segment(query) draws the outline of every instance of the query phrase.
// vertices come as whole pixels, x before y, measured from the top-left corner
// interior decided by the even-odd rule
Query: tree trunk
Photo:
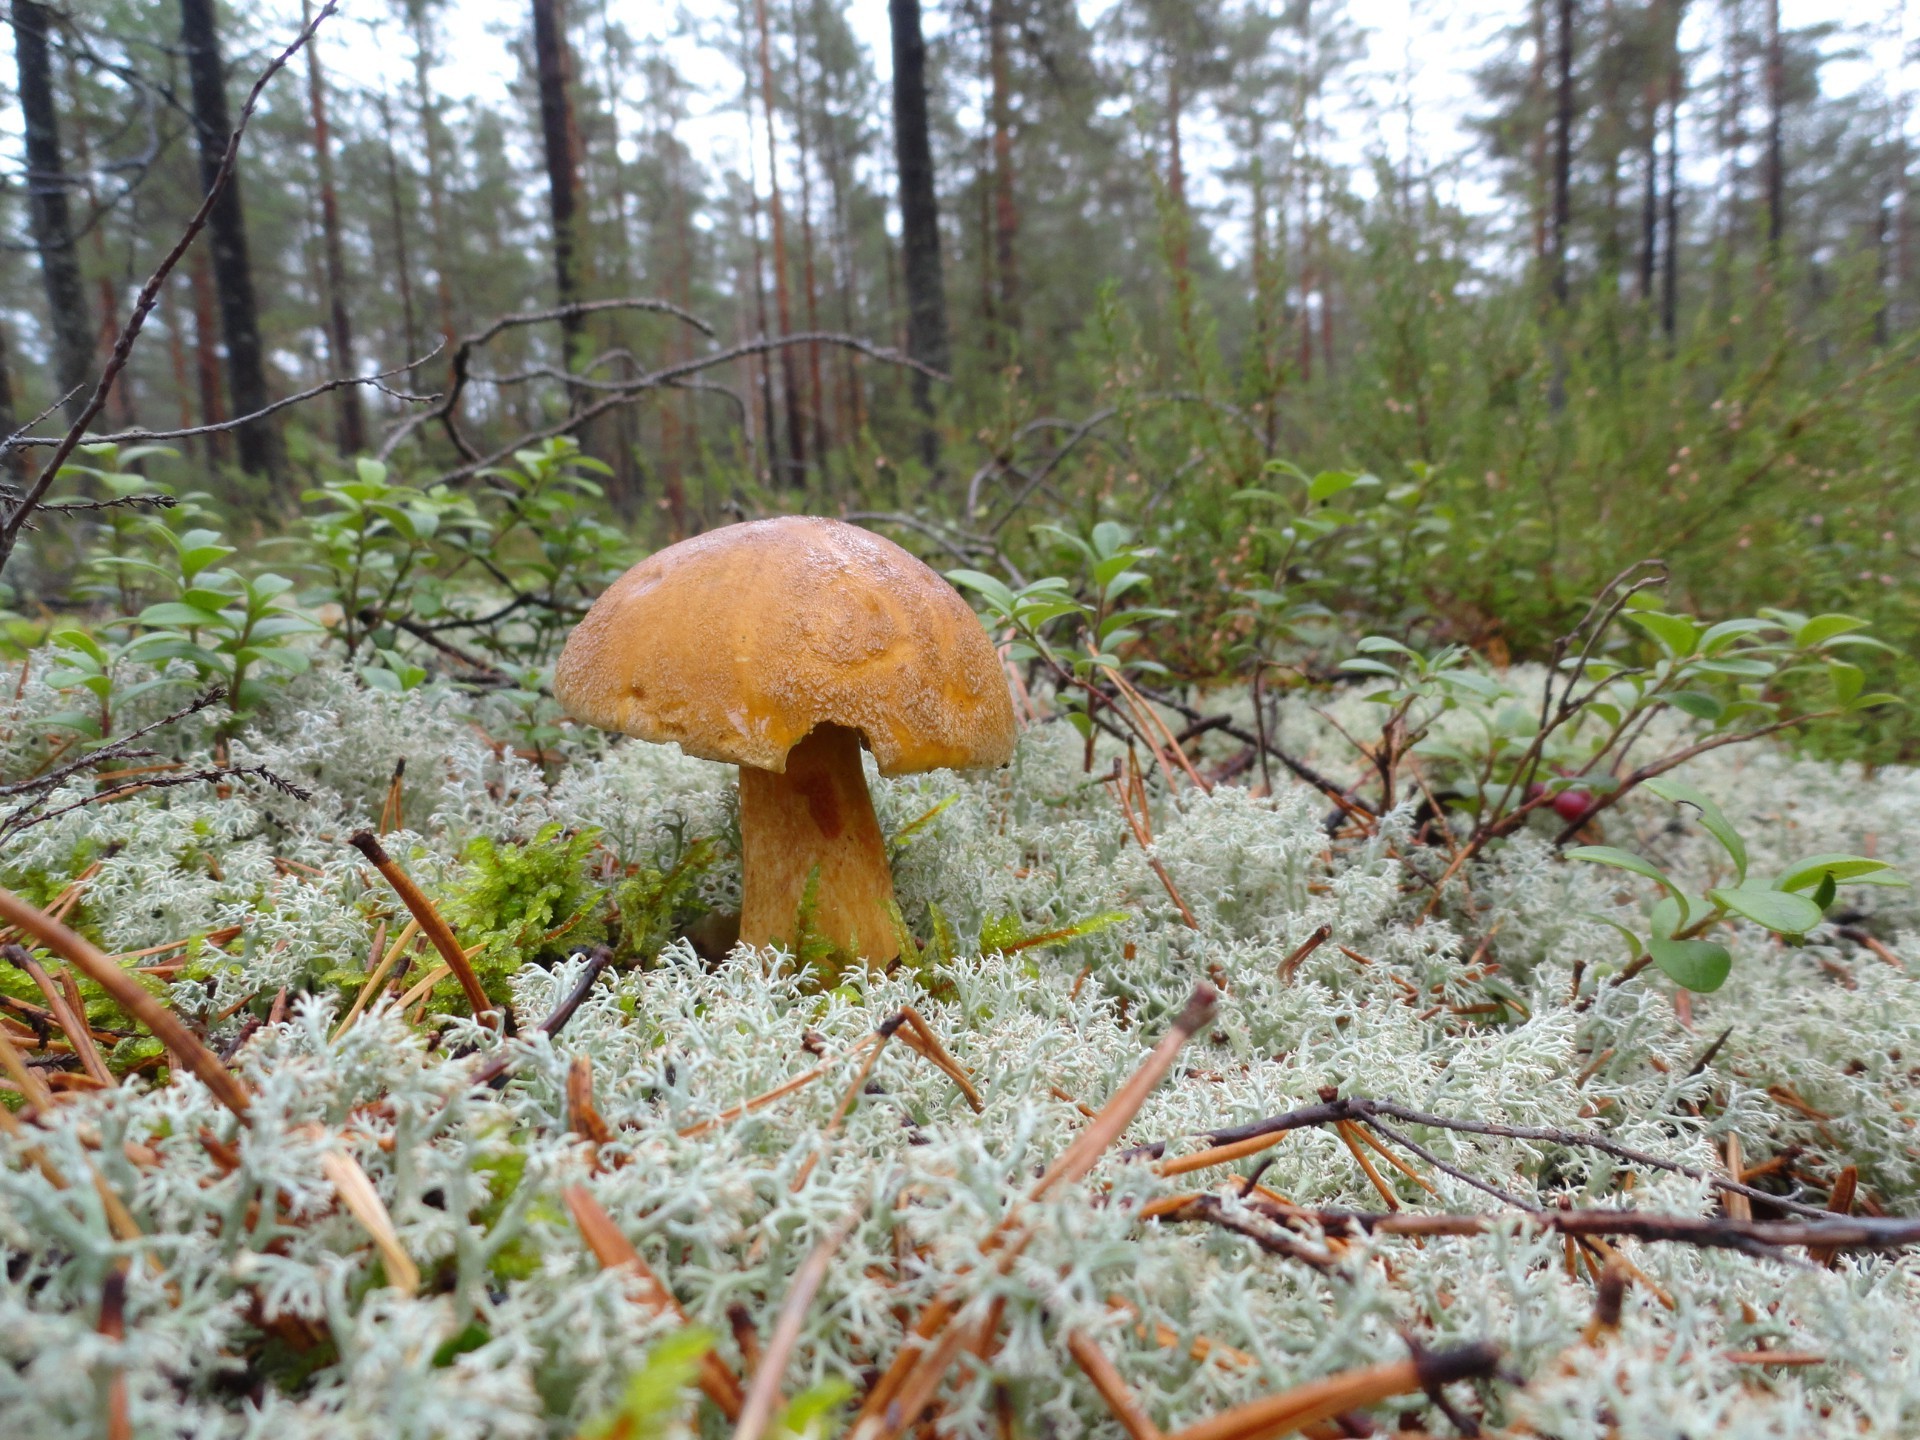
[[[1011,340],[1016,340],[1020,330],[1017,248],[1018,218],[1014,193],[1008,0],[989,0],[989,19],[994,233],[993,237],[999,321]]]
[[[1638,253],[1637,298],[1643,306],[1651,304],[1654,296],[1659,223],[1658,142],[1661,125],[1660,100],[1657,78],[1648,79],[1644,92],[1645,129],[1641,156],[1642,184],[1640,227],[1641,232]]]
[[[571,64],[561,0],[532,0],[532,17],[544,159],[548,182],[554,271],[558,306],[576,305],[581,298],[578,272],[577,235],[579,189],[577,124],[573,105]],[[562,317],[563,368],[572,371],[585,327],[584,317],[576,314]],[[577,393],[571,398],[577,407],[580,398]]]
[[[208,247],[196,244],[189,256],[195,326],[196,373],[202,426],[219,424],[228,419],[221,388],[217,311],[212,264]],[[227,449],[225,432],[217,432],[204,436],[206,459],[211,464],[224,460]]]
[[[458,332],[453,300],[450,238],[444,175],[441,158],[439,121],[430,80],[432,59],[425,13],[419,6],[410,4],[408,8],[414,48],[413,60],[415,99],[421,131],[436,287],[441,335],[445,347],[443,358],[450,366]]]
[[[9,509],[19,501],[30,480],[27,449],[17,447],[7,450],[0,460],[0,493]],[[13,435],[19,428],[13,385],[9,343],[4,327],[0,327],[0,434]]]
[[[1575,104],[1573,72],[1575,0],[1558,0],[1555,67],[1556,71],[1556,93],[1551,212],[1552,217],[1551,290],[1556,305],[1564,307],[1569,299],[1570,285],[1568,269],[1571,210],[1571,177]]]
[[[394,258],[394,276],[402,309],[403,335],[406,356],[410,361],[418,354],[420,344],[413,288],[406,222],[397,154],[393,142],[394,124],[387,95],[383,89],[378,96],[378,107],[384,143],[384,166]],[[409,383],[418,388],[418,369],[409,369]]]
[[[315,37],[308,40],[306,51],[312,135],[319,184],[331,357],[334,378],[348,378],[355,373],[351,319],[347,298],[347,277],[333,162],[331,133],[326,104],[326,86]],[[365,418],[360,388],[349,384],[336,392],[338,444],[343,455],[354,456],[366,448]],[[311,6],[303,0],[303,19],[310,21]]]
[[[922,32],[920,0],[889,0],[893,61],[893,105],[895,156],[899,187],[909,356],[932,369],[945,370],[950,362],[935,178],[930,145],[925,43]],[[929,420],[933,412],[931,381],[917,370],[912,379],[914,402],[929,421],[922,432],[921,455],[930,468],[938,463],[938,437]]]
[[[13,0],[11,9],[22,112],[34,242],[38,252],[52,329],[55,375],[69,418],[77,418],[90,398],[95,377],[93,334],[71,227],[67,177],[64,171],[48,41],[49,14],[45,6],[30,0]]]
[[[1784,233],[1785,215],[1783,140],[1784,78],[1783,45],[1779,0],[1769,0],[1766,69],[1766,82],[1768,111],[1766,149],[1766,185],[1768,257],[1777,262]]]
[[[1670,0],[1671,25],[1667,75],[1667,142],[1665,212],[1664,217],[1665,245],[1661,286],[1661,324],[1670,354],[1676,340],[1678,267],[1681,241],[1679,206],[1679,134],[1678,111],[1683,89],[1682,62],[1678,36],[1685,0]]]
[[[754,0],[758,30],[758,59],[769,164],[769,209],[772,239],[774,287],[779,335],[783,339],[793,334],[785,223],[778,171],[779,162],[770,30],[766,0]],[[783,345],[778,352],[785,408],[789,466],[788,483],[798,486],[804,482],[807,464],[805,422],[800,403],[796,359],[792,347]]]
[[[1169,147],[1168,192],[1173,213],[1172,222],[1175,228],[1171,257],[1176,287],[1184,297],[1190,287],[1190,257],[1187,218],[1187,201],[1181,130],[1183,99],[1177,66],[1169,62],[1167,75]]]
[[[748,198],[752,248],[753,288],[757,334],[764,339],[770,334],[765,278],[766,259],[761,227],[756,165],[753,157],[756,146],[753,69],[749,56],[752,46],[744,0],[740,12],[743,76],[743,110],[748,124]],[[772,382],[772,359],[764,352],[748,360],[750,378],[756,366],[763,413],[763,442],[766,462],[765,477],[770,482],[782,473]]]
[[[247,244],[238,168],[228,178],[213,206],[208,227],[223,336],[226,345],[228,389],[236,417],[264,410],[269,400],[252,272]],[[213,0],[180,0],[182,40],[191,81],[194,120],[197,127],[203,187],[211,187],[220,171],[231,130],[223,62],[219,50]],[[285,465],[278,430],[270,419],[251,420],[237,430],[238,456],[244,469],[277,482]]]
[[[807,83],[805,35],[797,0],[792,3],[790,13],[795,49],[793,101],[797,163],[801,187],[802,277],[808,330],[820,331],[818,287],[813,219],[814,210],[812,185],[813,161],[809,112],[811,97]],[[809,374],[808,401],[812,425],[811,446],[814,454],[823,464],[829,445],[826,401],[819,342],[811,340],[806,348]]]

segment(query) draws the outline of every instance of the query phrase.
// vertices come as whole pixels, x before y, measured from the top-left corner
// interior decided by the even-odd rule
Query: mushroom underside
[[[892,916],[893,888],[886,846],[865,780],[859,731],[829,723],[815,728],[788,752],[784,774],[743,765],[740,770],[740,823],[743,881],[740,939],[753,945],[797,944],[811,878],[819,874],[804,922],[806,932],[828,942],[841,955],[882,963],[897,957],[900,948]]]

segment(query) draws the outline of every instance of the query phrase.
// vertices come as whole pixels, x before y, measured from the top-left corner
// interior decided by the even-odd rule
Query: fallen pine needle
[[[573,1184],[561,1194],[586,1243],[604,1269],[625,1272],[637,1282],[636,1302],[648,1309],[670,1315],[685,1323],[685,1311],[585,1187]],[[699,1387],[729,1421],[739,1421],[743,1402],[738,1380],[718,1356],[708,1349],[699,1363]]]
[[[345,1207],[369,1234],[382,1257],[389,1285],[410,1297],[417,1291],[420,1279],[418,1269],[402,1247],[388,1210],[365,1171],[353,1157],[341,1150],[329,1150],[321,1156],[320,1165]]]
[[[350,838],[349,843],[358,850],[380,871],[441,955],[449,970],[458,978],[475,1018],[483,1022],[497,1011],[485,994],[465,952],[445,920],[404,871],[390,857],[371,832],[361,831]]]
[[[1434,1389],[1456,1380],[1490,1375],[1499,1355],[1491,1345],[1477,1344],[1444,1351],[1423,1352],[1410,1359],[1351,1370],[1237,1406],[1172,1434],[1168,1440],[1270,1440],[1351,1410],[1366,1407],[1401,1394]]]
[[[1067,1337],[1069,1351],[1115,1418],[1132,1440],[1161,1440],[1162,1433],[1146,1414],[1112,1362],[1098,1345],[1082,1331],[1072,1330]]]
[[[779,1403],[780,1383],[810,1308],[835,1253],[858,1222],[858,1213],[847,1218],[817,1244],[799,1269],[755,1372],[734,1431],[734,1440],[759,1440]]]
[[[30,935],[78,969],[146,1027],[201,1080],[216,1097],[237,1115],[245,1115],[250,1103],[247,1091],[204,1043],[165,1004],[154,997],[134,978],[88,941],[6,889],[0,887],[0,919]]]

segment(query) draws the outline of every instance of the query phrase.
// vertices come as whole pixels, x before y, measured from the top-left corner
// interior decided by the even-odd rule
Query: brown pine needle
[[[1162,1433],[1146,1414],[1112,1362],[1101,1348],[1081,1330],[1073,1330],[1067,1335],[1068,1350],[1131,1440],[1161,1440]]]
[[[978,1113],[984,1109],[984,1103],[966,1070],[951,1056],[930,1026],[912,1006],[903,1006],[900,1013],[905,1018],[907,1033],[900,1035],[902,1041],[923,1055],[950,1077],[961,1090],[973,1110]]]
[[[734,1432],[734,1440],[759,1440],[779,1403],[780,1383],[810,1308],[836,1251],[861,1218],[852,1214],[815,1246],[797,1273],[748,1390]]]
[[[390,884],[459,981],[475,1018],[483,1023],[496,1013],[468,959],[467,955],[443,917],[403,870],[388,855],[373,834],[363,831],[351,836],[349,843],[366,857]]]
[[[79,997],[70,975],[62,974],[68,985],[60,987],[48,972],[23,946],[10,945],[4,948],[5,959],[27,974],[39,989],[55,1022],[67,1038],[86,1073],[104,1086],[112,1087],[116,1082],[97,1050],[85,1019],[84,1002],[76,1003]]]
[[[117,1344],[125,1338],[124,1318],[126,1287],[125,1269],[117,1267],[108,1271],[103,1282],[101,1310],[97,1330],[102,1337]],[[106,1389],[106,1440],[132,1440],[125,1371],[117,1365],[109,1373]]]
[[[1353,1133],[1414,1183],[1431,1195],[1438,1197],[1438,1192],[1423,1176],[1382,1143],[1365,1124],[1353,1122]]]
[[[1157,1162],[1154,1173],[1169,1177],[1232,1162],[1272,1147],[1285,1138],[1289,1132],[1279,1131]]]
[[[851,1440],[873,1440],[898,1434],[917,1418],[963,1347],[984,1344],[987,1336],[974,1333],[976,1327],[950,1324],[957,1308],[951,1299],[942,1295],[926,1306],[896,1357],[870,1391],[850,1432]],[[1212,1020],[1216,997],[1210,986],[1197,986],[1186,1006],[1154,1050],[1032,1187],[1027,1201],[1037,1202],[1055,1187],[1085,1177],[1130,1124],[1190,1038]],[[1027,1242],[1019,1206],[1013,1208],[983,1245],[999,1252],[1001,1269],[1009,1269]]]
[[[1354,1130],[1358,1128],[1352,1121],[1343,1120],[1336,1123],[1336,1131],[1372,1185],[1381,1196],[1384,1203],[1389,1211],[1397,1211],[1402,1207],[1399,1199],[1384,1181],[1360,1144],[1354,1137]]]
[[[1726,1168],[1731,1178],[1740,1182],[1745,1171],[1741,1143],[1737,1134],[1730,1132],[1726,1138],[1725,1153]],[[1751,1202],[1747,1196],[1731,1191],[1723,1191],[1721,1197],[1724,1210],[1728,1218],[1745,1221],[1753,1219]]]
[[[0,1066],[19,1089],[29,1106],[37,1112],[44,1114],[51,1110],[54,1102],[51,1092],[38,1072],[28,1065],[24,1056],[4,1028],[0,1026]]]
[[[879,1043],[878,1034],[867,1037],[854,1046],[827,1059],[767,1091],[735,1105],[708,1119],[682,1128],[677,1132],[680,1138],[694,1138],[768,1105],[812,1083],[842,1061]]]
[[[379,992],[396,964],[400,961],[407,947],[420,932],[418,919],[410,919],[393,945],[373,969],[346,1015],[334,1032],[333,1039],[338,1040]],[[377,941],[374,948],[377,955],[379,947]],[[384,936],[384,921],[380,933]]]
[[[1851,1165],[1841,1170],[1831,1191],[1827,1209],[1843,1216],[1851,1214],[1857,1190],[1857,1169]],[[1808,1257],[1815,1264],[1831,1266],[1838,1252],[1834,1247],[1808,1247]]]
[[[567,1187],[561,1195],[589,1247],[603,1268],[625,1272],[637,1282],[636,1302],[653,1311],[669,1314],[686,1323],[685,1311],[585,1187],[576,1185]],[[698,1386],[730,1422],[739,1420],[743,1400],[738,1381],[722,1359],[710,1350],[700,1360]]]
[[[1499,1353],[1490,1345],[1471,1345],[1447,1351],[1425,1352],[1410,1359],[1347,1371],[1233,1408],[1174,1433],[1168,1440],[1266,1440],[1291,1433],[1308,1425],[1403,1394],[1431,1389],[1461,1379],[1482,1377],[1492,1373]]]
[[[888,1041],[896,1032],[895,1028],[884,1026],[880,1029],[878,1042],[870,1048],[855,1075],[843,1092],[841,1100],[820,1135],[818,1145],[803,1163],[790,1184],[790,1192],[796,1193],[803,1187],[868,1081]]]
[[[1331,926],[1323,924],[1317,929],[1282,962],[1278,972],[1281,979],[1290,982],[1302,963],[1330,938]]]
[[[417,1292],[420,1279],[418,1269],[402,1247],[388,1210],[364,1170],[354,1158],[343,1150],[329,1150],[321,1156],[321,1167],[345,1207],[369,1234],[381,1255],[389,1284],[407,1297]]]
[[[250,1102],[246,1090],[204,1043],[185,1026],[169,1007],[149,994],[141,984],[88,941],[6,889],[0,887],[0,919],[30,935],[102,987],[125,1010],[143,1024],[203,1081],[212,1093],[238,1115],[245,1115]]]
[[[596,1146],[611,1143],[612,1130],[598,1111],[594,1100],[591,1058],[583,1054],[575,1057],[570,1064],[566,1089],[568,1129]]]

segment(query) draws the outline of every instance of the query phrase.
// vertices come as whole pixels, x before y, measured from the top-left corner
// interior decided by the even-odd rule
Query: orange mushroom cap
[[[569,637],[555,672],[555,694],[573,717],[657,743],[676,742],[689,755],[782,773],[792,746],[821,724],[859,730],[883,774],[999,766],[1010,758],[1018,731],[1000,658],[972,609],[942,577],[895,543],[843,521],[806,517],[782,517],[728,526],[667,547],[631,568],[604,593]]]

